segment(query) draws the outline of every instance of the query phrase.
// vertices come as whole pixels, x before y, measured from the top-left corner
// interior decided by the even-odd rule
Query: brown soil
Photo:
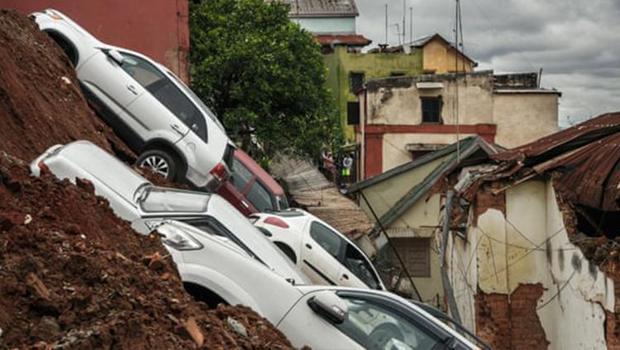
[[[0,130],[0,349],[25,348],[93,349],[99,348],[164,349],[207,348],[212,349],[278,349],[292,347],[286,338],[267,321],[248,308],[225,306],[210,311],[203,303],[195,302],[184,290],[175,268],[156,236],[142,236],[135,233],[126,222],[115,216],[104,199],[95,196],[91,184],[82,181],[75,186],[66,181],[59,182],[48,173],[37,179],[29,176],[27,162],[54,144],[80,139],[88,139],[108,150],[123,152],[126,148],[89,109],[77,86],[74,74],[66,57],[47,36],[39,32],[30,20],[13,12],[0,10],[0,121],[3,126]],[[241,323],[248,334],[243,335],[233,329],[231,319]]]
[[[35,23],[28,18],[12,11],[0,10],[0,119],[2,123],[0,130],[0,149],[23,160],[30,161],[54,144],[62,144],[81,139],[89,140],[107,150],[122,153],[125,157],[134,155],[94,113],[88,106],[82,94],[73,68],[69,60],[59,47],[44,33],[39,31]]]

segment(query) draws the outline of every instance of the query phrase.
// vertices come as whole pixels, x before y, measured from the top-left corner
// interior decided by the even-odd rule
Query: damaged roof
[[[402,197],[385,213],[379,219],[382,225],[387,226],[391,224],[407,211],[410,207],[431,190],[445,175],[459,167],[465,166],[473,163],[477,164],[483,159],[487,159],[491,155],[495,154],[499,151],[495,146],[488,143],[479,136],[472,136],[450,145],[440,150],[431,153],[378,175],[357,183],[351,186],[348,191],[350,193],[358,192],[390,179],[405,172],[415,169],[433,161],[449,155],[451,155],[436,168],[421,182],[415,185]],[[378,232],[379,226],[377,223],[370,234]]]
[[[294,18],[313,17],[355,17],[359,15],[358,9],[354,0],[283,0],[283,2],[288,3],[290,6],[289,16]]]
[[[540,174],[553,172],[555,180],[554,184],[567,200],[577,204],[605,211],[620,211],[618,203],[620,199],[620,112],[615,112],[602,115],[533,142],[498,154],[491,158],[504,164],[504,170],[508,164],[513,167],[504,173],[517,180],[527,178]]]
[[[314,35],[315,39],[323,46],[328,45],[337,45],[360,46],[364,46],[369,45],[372,41],[362,35],[356,34],[317,34],[319,35]]]

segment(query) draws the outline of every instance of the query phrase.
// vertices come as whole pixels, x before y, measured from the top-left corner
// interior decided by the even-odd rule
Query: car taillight
[[[277,217],[270,216],[263,221],[267,224],[270,224],[278,227],[285,228],[285,229],[290,227],[289,226],[286,222],[281,219]]]
[[[39,161],[37,165],[40,170],[40,173],[49,172],[50,172],[50,170],[48,166],[43,162],[45,161]]]
[[[228,171],[223,163],[218,163],[210,172],[210,174],[214,176],[219,182],[221,182],[225,181],[228,177]]]

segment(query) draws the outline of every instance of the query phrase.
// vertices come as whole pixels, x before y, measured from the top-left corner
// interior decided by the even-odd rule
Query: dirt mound
[[[34,21],[13,11],[0,10],[0,120],[2,124],[0,131],[0,149],[18,158],[30,161],[51,146],[55,144],[62,144],[81,139],[89,140],[109,151],[121,152],[126,156],[134,155],[93,112],[89,107],[82,94],[73,68],[69,60],[59,47],[44,33],[39,31]]]
[[[9,348],[74,349],[110,348],[163,349],[207,348],[212,349],[279,349],[292,347],[286,338],[267,321],[249,309],[242,307],[221,306],[214,311],[193,300],[185,291],[174,266],[157,237],[137,235],[126,222],[116,217],[105,199],[95,196],[90,183],[78,182],[78,187],[45,174],[40,178],[30,178],[26,163],[54,144],[87,139],[110,151],[129,155],[129,151],[86,105],[69,62],[60,49],[28,19],[13,12],[0,10],[0,163],[0,350]]]
[[[195,302],[184,290],[174,267],[157,237],[137,235],[126,222],[115,216],[104,199],[96,196],[87,182],[75,186],[66,181],[58,182],[49,173],[40,178],[31,178],[24,164],[3,154],[0,158],[0,286],[0,326],[2,333],[0,347],[30,347],[42,342],[63,348],[90,348],[113,347],[143,349],[191,348],[202,342],[207,348],[290,348],[290,343],[265,320],[247,308],[230,307],[208,310],[205,304]],[[243,336],[231,323],[241,323],[247,334]]]

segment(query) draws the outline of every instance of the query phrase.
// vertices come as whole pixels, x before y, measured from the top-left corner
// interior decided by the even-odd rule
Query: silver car
[[[68,17],[58,11],[49,9],[31,14],[41,30],[49,34],[66,53],[75,67],[81,87],[90,103],[126,143],[139,155],[138,164],[170,179],[177,180],[186,180],[196,187],[214,190],[230,175],[230,168],[234,149],[223,127],[217,118],[189,88],[167,68],[139,53],[105,44],[101,42]]]
[[[202,230],[214,233],[235,243],[248,254],[271,268],[284,278],[295,283],[305,283],[306,277],[267,239],[248,220],[223,198],[215,194],[174,189],[155,186],[110,154],[88,141],[78,141],[65,145],[54,145],[30,164],[32,175],[39,176],[42,171],[49,171],[58,178],[73,181],[77,178],[87,180],[93,184],[96,194],[106,198],[116,215],[130,222],[135,230],[144,234],[149,233],[164,220],[171,219],[183,221]]]

